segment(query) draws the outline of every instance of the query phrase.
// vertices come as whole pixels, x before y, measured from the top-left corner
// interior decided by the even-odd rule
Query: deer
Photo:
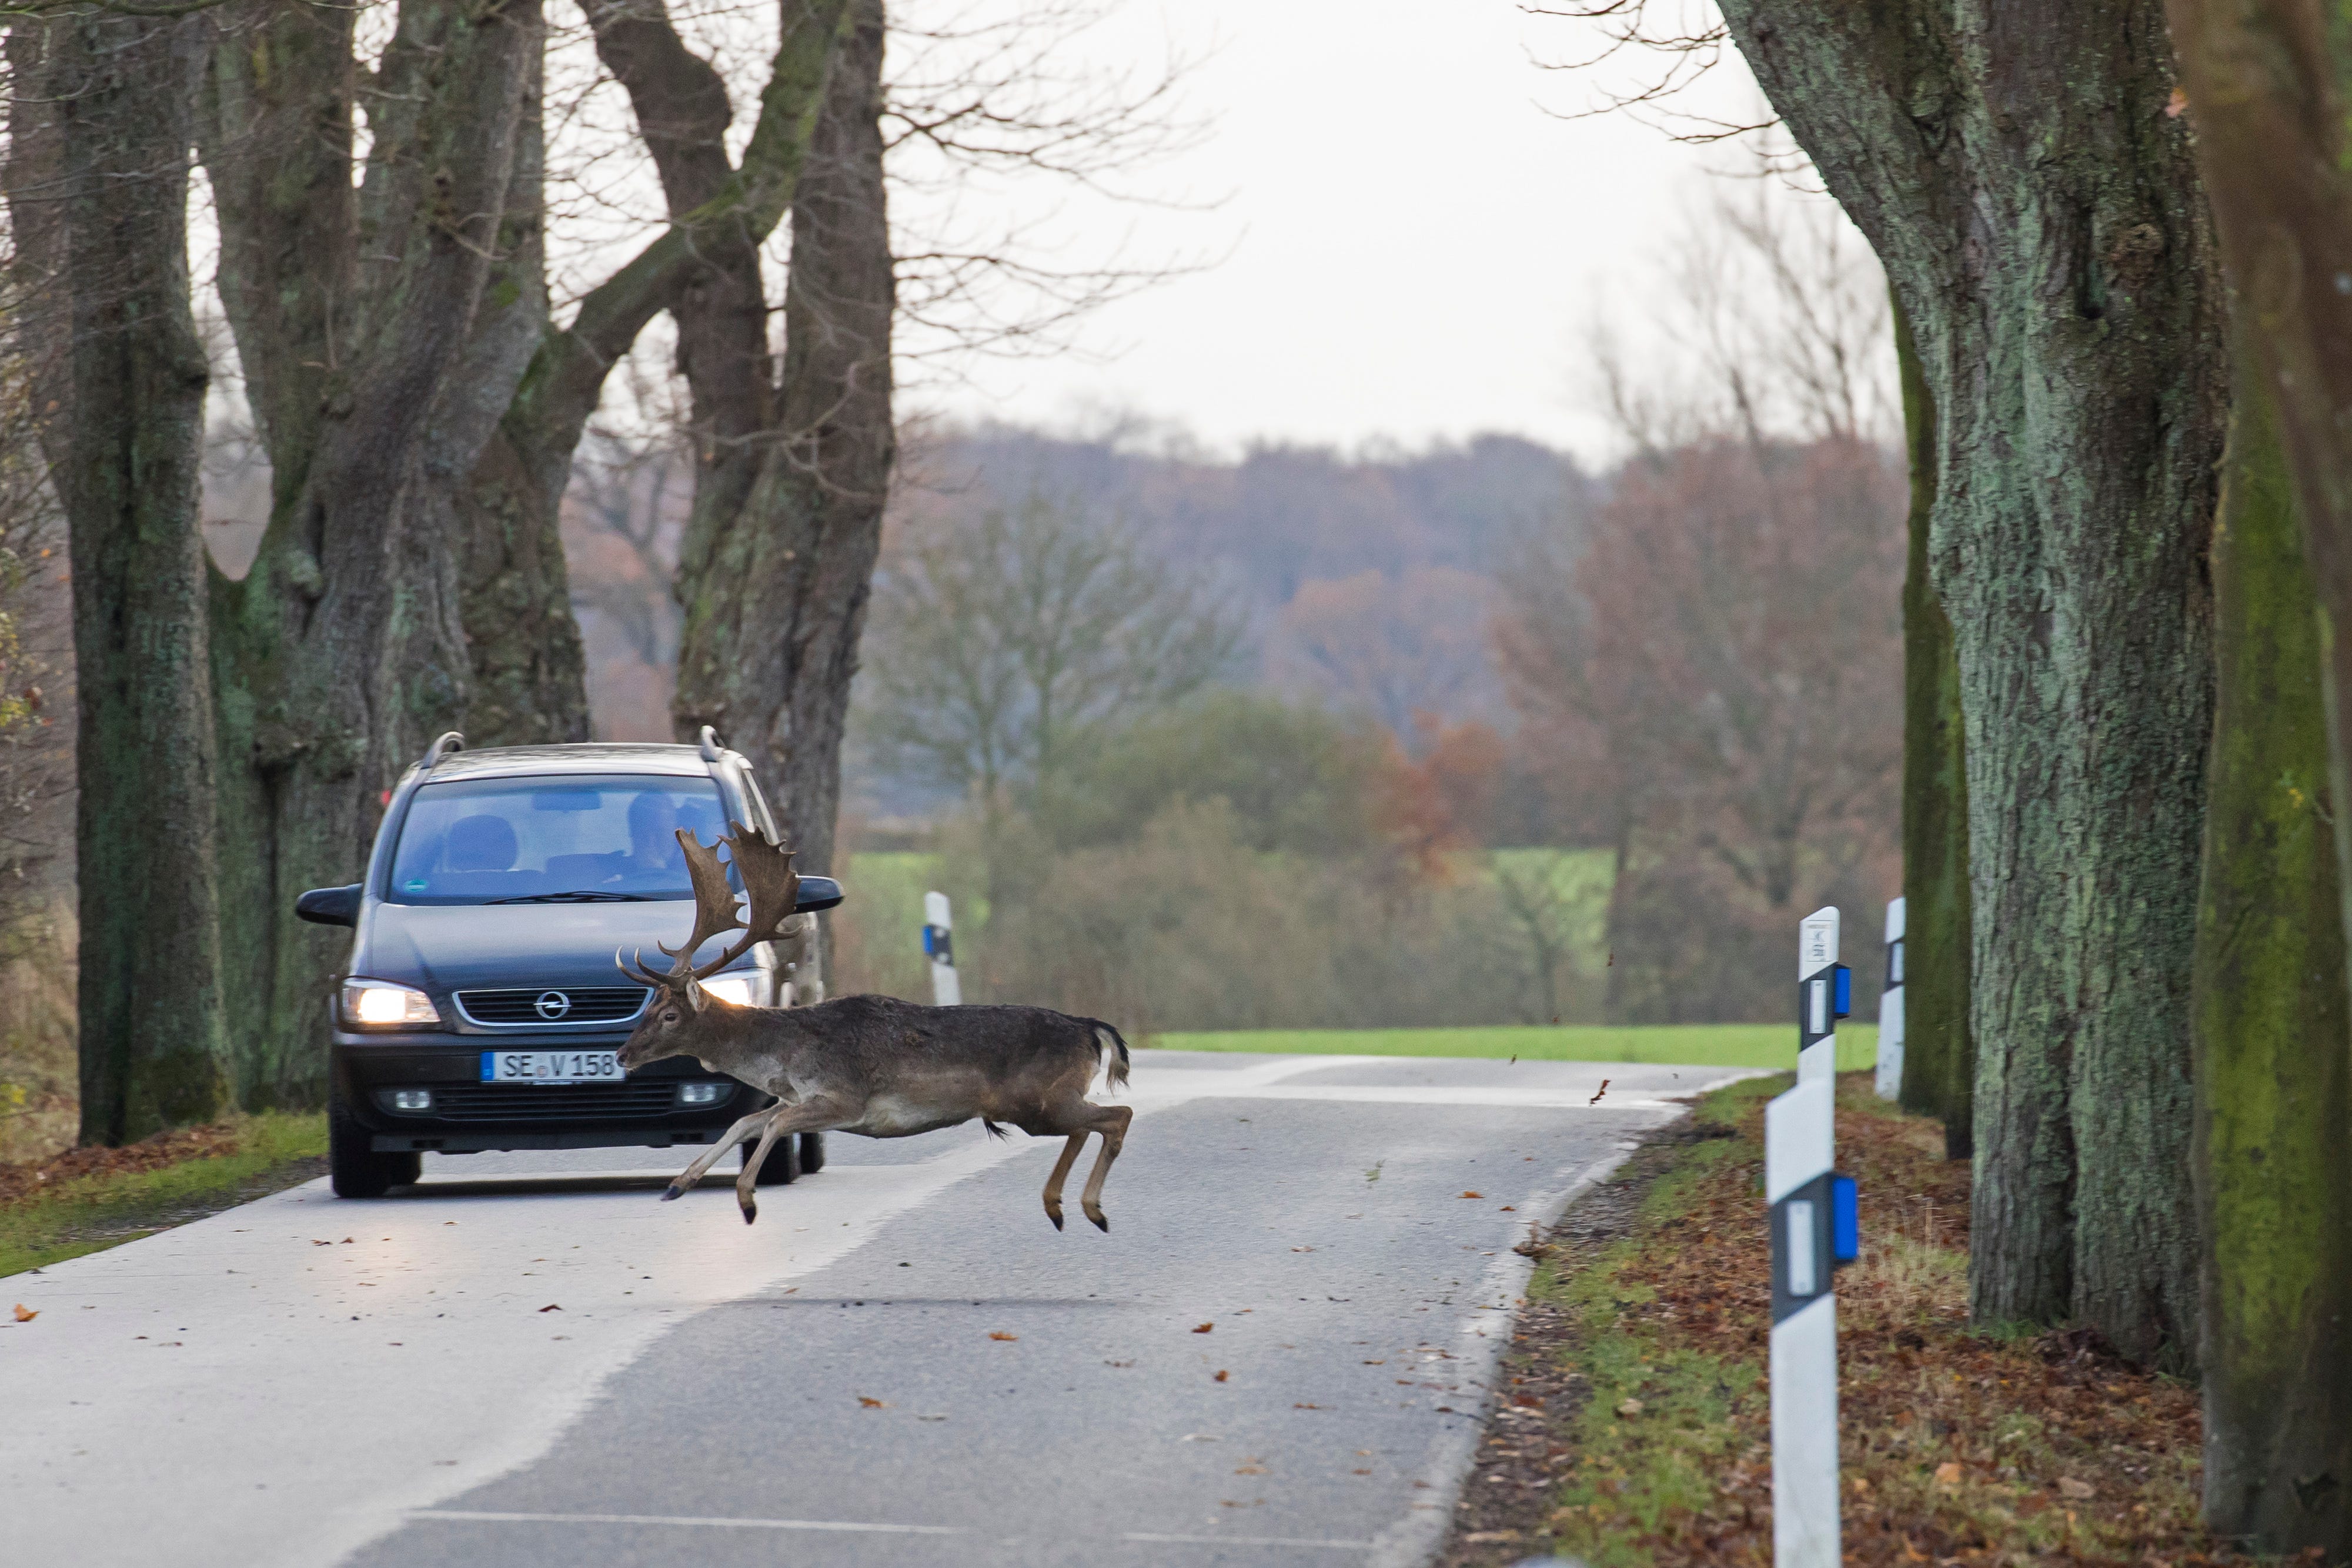
[[[854,995],[802,1007],[745,1007],[714,998],[700,986],[762,941],[802,938],[814,916],[795,912],[798,886],[792,851],[756,830],[730,821],[732,831],[710,846],[679,828],[696,908],[692,931],[680,949],[656,944],[674,963],[667,974],[615,953],[616,966],[651,991],[641,1019],[618,1053],[625,1071],[681,1054],[776,1097],[776,1103],[744,1116],[668,1184],[660,1197],[670,1202],[696,1186],[724,1152],[757,1134],[759,1142],[736,1181],[737,1200],[746,1225],[756,1221],[755,1176],[777,1140],[793,1133],[834,1131],[877,1138],[907,1137],[980,1120],[988,1135],[1002,1138],[1008,1124],[1036,1137],[1062,1136],[1066,1141],[1044,1189],[1044,1209],[1057,1231],[1064,1228],[1062,1188],[1090,1133],[1101,1137],[1101,1149],[1080,1197],[1085,1217],[1107,1234],[1101,1192],[1134,1114],[1131,1107],[1094,1103],[1086,1097],[1098,1068],[1111,1091],[1127,1085],[1130,1062],[1128,1044],[1111,1024],[1037,1007],[1003,1005],[924,1006],[881,995]],[[698,966],[693,956],[715,937],[742,933],[719,957]],[[718,852],[723,843],[745,893],[743,915]]]

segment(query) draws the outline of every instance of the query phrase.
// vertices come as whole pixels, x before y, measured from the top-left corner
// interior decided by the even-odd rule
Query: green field
[[[1160,1034],[1150,1043],[1156,1048],[1197,1051],[1447,1057],[1517,1058],[1535,1061],[1615,1061],[1794,1071],[1798,1032],[1793,1022],[1782,1025],[1496,1027],[1370,1030],[1286,1030]],[[1875,1065],[1877,1025],[1848,1023],[1838,1030],[1838,1069],[1850,1071]]]

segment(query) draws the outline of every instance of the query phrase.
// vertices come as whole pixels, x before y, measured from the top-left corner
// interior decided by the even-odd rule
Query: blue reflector
[[[1858,1193],[1854,1178],[1832,1174],[1831,1178],[1832,1255],[1837,1262],[1851,1262],[1859,1257]]]
[[[1849,967],[1842,964],[1834,967],[1835,983],[1834,1015],[1842,1019],[1850,1015],[1852,996],[1852,975]]]

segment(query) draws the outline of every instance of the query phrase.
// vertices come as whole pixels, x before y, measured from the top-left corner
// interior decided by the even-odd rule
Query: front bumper
[[[495,1037],[435,1031],[350,1033],[338,1030],[330,1044],[333,1092],[380,1152],[436,1151],[453,1154],[482,1151],[706,1145],[768,1097],[725,1075],[706,1071],[691,1058],[670,1058],[646,1065],[620,1082],[569,1085],[487,1084],[479,1081],[484,1050],[613,1050],[626,1040],[626,1033],[568,1032],[559,1037],[505,1031]],[[394,1110],[390,1094],[404,1088],[432,1091],[433,1108],[415,1112]],[[686,1084],[717,1085],[720,1097],[707,1104],[680,1104],[677,1091]]]

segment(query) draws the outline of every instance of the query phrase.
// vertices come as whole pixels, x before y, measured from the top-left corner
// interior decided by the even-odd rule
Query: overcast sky
[[[1590,106],[1600,80],[1537,67],[1591,48],[1590,24],[1528,16],[1508,0],[1126,0],[1088,40],[1104,58],[1151,58],[1168,39],[1206,58],[1188,78],[1189,106],[1212,125],[1202,141],[1139,183],[1171,194],[1225,198],[1208,214],[1064,203],[1062,254],[1106,253],[1124,236],[1129,256],[1224,255],[1216,266],[1098,309],[1074,334],[1078,352],[965,365],[970,382],[919,389],[918,396],[949,412],[1066,425],[1109,407],[1176,423],[1223,449],[1265,436],[1354,445],[1381,437],[1412,444],[1487,430],[1524,433],[1595,458],[1611,445],[1592,410],[1580,346],[1596,310],[1636,317],[1646,305],[1663,232],[1710,198],[1711,170],[1738,166],[1740,154],[1679,144],[1624,114],[1566,120],[1546,112]],[[1704,102],[1733,110],[1754,102],[1754,86],[1733,55],[1706,84]]]

